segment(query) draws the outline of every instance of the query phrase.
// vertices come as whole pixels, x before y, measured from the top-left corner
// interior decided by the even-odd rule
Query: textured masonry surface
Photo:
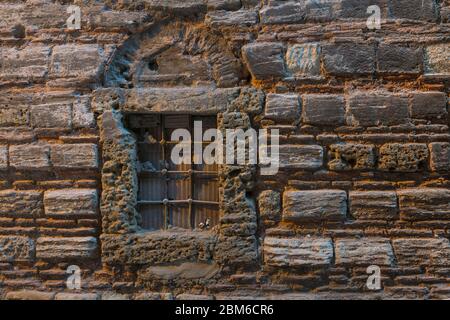
[[[137,1],[0,1],[0,299],[228,299],[232,298],[345,299],[450,299],[450,140],[448,106],[450,75],[450,4],[448,0],[305,1],[243,0]],[[207,231],[170,229],[150,232],[141,229],[138,208],[137,143],[125,120],[128,113],[175,113],[217,116],[219,129],[280,129],[280,172],[274,176],[260,176],[258,166],[220,166],[220,224]],[[66,30],[67,7],[71,4],[81,5],[81,31]],[[375,264],[382,269],[382,289],[375,291],[368,290],[366,267]],[[382,30],[367,30],[367,6],[376,4],[381,8]],[[70,290],[66,287],[67,267],[75,264],[81,268],[82,289]]]

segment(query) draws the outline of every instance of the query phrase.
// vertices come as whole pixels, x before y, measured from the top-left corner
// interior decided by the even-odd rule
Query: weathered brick
[[[61,29],[66,27],[66,22],[69,17],[67,11],[67,5],[62,5],[58,3],[50,3],[45,1],[38,4],[30,4],[26,6],[21,11],[21,22],[30,30],[40,30],[52,28],[59,28]]]
[[[210,88],[200,87],[189,88],[187,87],[179,88],[141,88],[130,91],[127,98],[127,107],[137,112],[179,113],[196,114],[215,114],[225,110],[229,102],[230,97],[239,96],[239,90],[236,88],[219,89],[211,90]]]
[[[333,44],[328,44],[322,45],[322,50],[323,66],[326,72],[332,75],[345,76],[350,76],[366,74],[371,74],[374,72],[375,64],[375,48],[373,45],[354,43],[337,43]]]
[[[242,48],[243,55],[250,72],[255,79],[260,80],[264,80],[274,78],[278,78],[286,76],[285,64],[283,59],[284,53],[284,46],[280,43],[273,43],[264,42],[260,43],[254,43],[246,45]]]
[[[260,219],[263,221],[267,220],[276,221],[280,220],[281,216],[281,202],[280,193],[276,191],[270,190],[263,190],[258,197],[258,203]]]
[[[169,11],[177,14],[186,15],[202,12],[206,11],[207,5],[205,0],[188,0],[184,1],[174,0],[146,0],[146,7],[154,10],[158,10]]]
[[[266,101],[265,110],[264,114],[265,118],[281,121],[287,121],[294,122],[298,120],[300,115],[300,103],[299,96],[294,94],[271,94],[266,95]]]
[[[444,238],[401,238],[399,239],[393,239],[392,241],[398,264],[401,266],[443,266],[448,267],[450,264],[450,244],[448,239]]]
[[[33,240],[27,237],[21,236],[0,236],[0,262],[9,262],[30,261],[34,258],[34,254],[35,248]]]
[[[54,47],[50,66],[50,77],[55,78],[78,78],[81,80],[90,81],[97,81],[100,74],[103,69],[103,55],[102,50],[98,45],[90,44],[77,45],[73,44],[67,44]]]
[[[0,145],[0,171],[6,170],[8,167],[8,150],[7,146],[4,146]]]
[[[208,0],[208,9],[211,10],[236,10],[240,9],[242,5],[240,0]]]
[[[9,147],[9,156],[10,166],[18,170],[48,170],[50,167],[50,149],[48,145],[41,145],[27,144],[25,145],[14,145]]]
[[[425,119],[429,120],[440,119],[446,119],[447,115],[447,97],[445,93],[441,92],[417,92],[412,93],[411,100],[411,117],[417,119]]]
[[[410,47],[388,44],[382,44],[378,47],[377,56],[377,71],[381,73],[390,74],[416,74],[421,72],[423,63],[423,52],[422,48]]]
[[[94,112],[93,114],[90,104],[90,101],[88,97],[79,97],[74,102],[72,108],[72,121],[73,127],[77,129],[82,128],[93,127],[95,124]]]
[[[365,22],[369,16],[367,12],[368,7],[372,5],[377,5],[381,10],[381,16],[384,17],[385,15],[385,0],[333,0],[329,2],[336,3],[336,12],[335,14],[336,18],[342,18],[349,19],[347,18],[359,19],[363,19]]]
[[[61,190],[47,191],[44,195],[45,214],[51,216],[90,216],[94,217],[97,216],[98,197],[96,189],[63,189]]]
[[[303,96],[302,121],[307,124],[322,126],[338,126],[344,123],[345,117],[345,108],[344,97],[339,95],[327,95],[309,94]]]
[[[86,18],[88,26],[93,29],[102,28],[100,29],[115,30],[122,30],[128,32],[135,30],[137,26],[149,21],[149,16],[146,12],[140,11],[128,11],[104,10],[104,7],[100,5],[101,6],[95,7],[90,7],[88,11],[83,11],[83,18],[87,17]]]
[[[446,75],[450,74],[450,43],[445,43],[443,44],[436,44],[426,47],[425,54],[425,73],[431,75]]]
[[[57,293],[55,297],[55,300],[68,300],[72,301],[81,300],[99,300],[100,296],[96,293]]]
[[[264,242],[264,261],[266,265],[277,267],[321,267],[330,265],[333,257],[333,246],[331,238],[310,237],[294,238],[285,239],[270,237],[265,237]]]
[[[345,218],[347,209],[347,195],[345,191],[339,190],[313,190],[311,191],[285,191],[283,195],[283,220],[286,221],[299,222],[311,220],[317,221],[318,220],[340,220]]]
[[[338,171],[345,170],[357,170],[372,169],[375,165],[375,154],[374,149],[376,148],[372,145],[355,144],[347,143],[336,144],[330,145],[329,158],[328,166],[330,170]]]
[[[42,192],[36,191],[30,191],[4,190],[0,192],[0,215],[4,215],[14,217],[21,217],[19,216],[28,217],[39,216],[43,213]]]
[[[53,300],[55,293],[49,292],[30,290],[23,290],[19,291],[12,291],[8,292],[5,296],[6,300],[34,300],[32,301],[39,300]]]
[[[350,212],[353,217],[364,220],[390,220],[398,218],[397,197],[395,191],[353,191],[349,193],[349,200]]]
[[[308,43],[306,44],[295,44],[288,47],[286,54],[286,64],[288,71],[296,77],[315,77],[320,76],[320,45],[317,43]]]
[[[20,79],[35,80],[40,80],[48,73],[48,63],[50,51],[49,47],[45,46],[30,46],[22,49],[10,48],[12,49],[4,49],[0,51],[0,78],[8,80]]]
[[[97,257],[97,247],[98,247],[96,238],[92,237],[74,237],[70,238],[62,237],[41,237],[37,239],[36,252],[36,256],[38,259],[63,261],[72,260],[89,259]]]
[[[380,147],[378,163],[379,169],[386,171],[411,172],[415,172],[423,169],[427,167],[427,161],[429,153],[426,144],[411,143],[403,144],[394,143],[392,144],[386,144]]]
[[[12,106],[14,107],[0,107],[0,127],[19,126],[24,126],[28,125],[29,121],[29,114],[27,106],[17,105]]]
[[[397,95],[389,93],[365,92],[355,92],[350,95],[347,112],[347,124],[355,126],[374,126],[383,125],[387,126],[407,123],[409,120],[408,101],[408,97],[403,95]]]
[[[302,22],[305,20],[305,13],[304,15],[305,6],[301,2],[295,1],[287,1],[283,2],[274,2],[274,5],[267,5],[263,7],[260,11],[261,22],[264,24],[278,24]]]
[[[361,238],[357,239],[337,239],[335,243],[336,264],[341,265],[364,266],[368,265],[391,266],[394,262],[394,254],[389,239],[381,238]]]
[[[429,144],[430,154],[430,166],[433,171],[450,171],[450,143],[443,143],[437,142]]]
[[[403,220],[410,220],[414,221],[419,220],[424,220],[441,219],[446,220],[450,219],[450,189],[430,188],[418,188],[416,189],[405,189],[397,191],[399,202],[400,215]]]
[[[396,19],[401,18],[406,19],[417,20],[436,21],[437,17],[437,11],[436,2],[433,0],[388,0],[388,6],[389,12],[391,17]]]
[[[93,169],[98,168],[98,154],[97,145],[93,144],[62,144],[58,145],[51,145],[51,160],[53,167],[61,169]]]
[[[6,3],[2,2],[1,4],[0,2],[0,29],[6,29],[13,26],[20,18],[20,13],[23,11],[24,7],[23,3]]]
[[[279,167],[283,169],[307,169],[311,170],[320,168],[323,164],[323,147],[316,145],[280,145],[279,150]]]
[[[46,104],[44,105],[38,105],[31,107],[31,123],[33,127],[38,128],[70,128],[72,120],[71,117],[71,105],[67,104]]]
[[[242,10],[231,12],[229,11],[219,10],[217,11],[213,11],[208,13],[205,19],[206,23],[214,28],[224,26],[250,26],[256,24],[258,21],[258,13],[253,10]]]

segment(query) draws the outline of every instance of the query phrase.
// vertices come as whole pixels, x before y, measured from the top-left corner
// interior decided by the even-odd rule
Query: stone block
[[[263,221],[269,220],[272,221],[279,221],[281,218],[281,202],[280,193],[276,191],[270,190],[263,190],[258,197],[258,203],[260,219]]]
[[[98,7],[90,7],[88,11],[83,12],[83,18],[86,17],[89,28],[94,29],[100,28],[101,29],[106,29],[111,31],[122,30],[126,32],[130,32],[135,30],[140,25],[144,24],[150,20],[149,15],[145,12],[141,11],[109,10],[104,10],[103,6],[99,5]]]
[[[0,191],[0,216],[23,217],[29,217],[27,218],[36,217],[42,215],[43,211],[42,192],[30,190],[26,191],[8,190]]]
[[[386,126],[396,125],[408,123],[409,119],[408,102],[408,97],[404,95],[399,95],[388,93],[366,92],[356,92],[351,94],[348,102],[347,117],[347,124],[354,126],[377,126],[381,125]]]
[[[205,12],[207,8],[207,4],[205,0],[188,0],[184,1],[174,0],[146,0],[145,4],[148,9],[169,12],[180,15],[185,15],[198,14],[202,12]]]
[[[71,112],[71,105],[67,104],[46,104],[44,105],[39,105],[31,107],[31,123],[33,127],[38,128],[57,128],[70,129],[72,121]]]
[[[378,168],[384,171],[411,172],[415,172],[421,170],[426,169],[429,152],[426,144],[412,143],[405,144],[394,143],[381,146],[379,151]]]
[[[443,75],[448,76],[450,73],[450,43],[445,43],[443,44],[435,44],[427,46],[425,50],[425,73],[429,75]]]
[[[333,244],[331,238],[313,237],[289,238],[287,239],[271,237],[265,237],[263,246],[264,258],[264,264],[275,267],[289,267],[293,268],[298,267],[325,267],[330,265],[333,258]]]
[[[417,74],[421,72],[423,64],[423,48],[401,46],[390,44],[382,44],[378,47],[377,56],[377,70],[379,73],[390,74]]]
[[[7,146],[1,145],[0,146],[0,171],[2,171],[7,170],[8,166],[8,150]]]
[[[236,99],[241,91],[237,88],[211,90],[211,88],[140,88],[129,92],[127,99],[127,109],[137,112],[186,113],[191,114],[212,114],[214,115],[225,110],[231,100]]]
[[[373,74],[375,67],[375,45],[354,43],[333,43],[322,45],[322,52],[323,66],[326,72],[332,75],[341,76],[352,76],[356,75]]]
[[[27,144],[25,145],[13,145],[9,147],[9,155],[10,167],[11,167],[17,170],[23,170],[27,171],[32,170],[48,170],[50,167],[50,149],[48,145]]]
[[[77,78],[83,81],[94,82],[98,81],[100,75],[103,70],[104,57],[103,56],[103,51],[97,44],[67,44],[54,47],[51,59],[49,76],[52,78]]]
[[[443,92],[414,92],[411,96],[411,106],[410,108],[411,118],[418,119],[434,120],[439,119],[444,120],[448,117],[447,108],[447,95]]]
[[[429,144],[430,156],[430,166],[433,171],[450,171],[450,143],[437,142]]]
[[[400,238],[392,240],[393,247],[397,258],[397,263],[401,266],[437,266],[448,267],[450,264],[450,244],[448,239],[444,238]]]
[[[422,20],[427,21],[436,21],[438,16],[437,10],[437,3],[433,0],[388,0],[388,9],[390,14],[390,18],[398,19]]]
[[[214,28],[218,28],[224,26],[250,26],[255,25],[258,21],[258,15],[257,11],[253,10],[244,10],[234,11],[217,10],[208,13],[205,19],[206,24]]]
[[[98,197],[96,189],[63,189],[62,190],[46,191],[44,194],[44,198],[45,214],[49,216],[60,216],[71,217],[84,216],[97,217]]]
[[[264,118],[272,119],[278,121],[289,121],[292,123],[296,122],[299,119],[301,107],[300,104],[299,96],[294,94],[275,94],[271,93],[266,96],[266,102],[264,114]]]
[[[312,77],[316,77],[320,76],[320,45],[317,43],[308,43],[306,44],[295,44],[288,47],[286,54],[286,62],[287,70],[293,75],[298,78],[305,77],[305,78]]]
[[[98,168],[98,163],[99,161],[97,145],[93,144],[62,144],[58,145],[51,145],[51,161],[54,168],[63,169],[94,169]]]
[[[345,191],[341,190],[328,190],[299,191],[285,191],[283,195],[283,221],[293,222],[314,221],[344,220],[347,210],[347,195]]]
[[[392,220],[398,218],[397,197],[395,191],[351,191],[349,194],[349,198],[350,214],[357,219],[366,220]]]
[[[426,220],[450,220],[450,189],[432,188],[415,188],[413,189],[408,189],[398,190],[397,192],[399,203],[400,215],[403,220],[415,221]]]
[[[33,260],[34,256],[35,247],[34,242],[31,238],[23,236],[0,236],[0,262],[20,262],[29,261]]]
[[[69,238],[65,237],[41,237],[37,239],[36,252],[36,256],[38,259],[58,261],[62,261],[66,262],[69,260],[73,260],[77,261],[80,260],[96,258],[98,251],[97,239],[93,237],[73,237]]]
[[[304,4],[298,1],[285,1],[281,2],[277,1],[271,5],[267,5],[262,8],[259,12],[262,24],[275,24],[298,23],[302,22],[306,19],[305,12],[305,8]]]
[[[361,238],[357,239],[337,239],[335,243],[336,265],[363,266],[369,265],[388,266],[392,266],[395,260],[393,251],[389,239],[381,238]]]
[[[284,46],[280,43],[276,43],[262,42],[260,43],[253,43],[246,45],[242,48],[242,53],[248,68],[253,77],[258,80],[265,80],[273,78],[282,78],[286,76],[286,72],[284,60]]]
[[[279,167],[282,169],[297,169],[312,170],[320,168],[323,164],[323,147],[316,145],[280,145],[279,150]]]
[[[334,171],[357,170],[365,170],[374,168],[375,164],[375,154],[374,149],[376,148],[372,145],[356,144],[346,143],[336,144],[330,145],[329,155],[329,159],[332,159],[328,163],[329,169]]]
[[[228,11],[236,10],[240,9],[242,5],[240,0],[208,0],[208,9],[211,10],[230,10]]]
[[[21,79],[34,81],[35,80],[42,80],[48,71],[48,64],[50,52],[50,48],[46,46],[37,46],[29,46],[22,49],[11,48],[9,49],[2,49],[0,52],[0,78],[7,80]]]
[[[12,291],[8,292],[5,296],[6,300],[34,300],[32,301],[41,300],[53,300],[55,293],[42,291],[30,290],[23,290],[19,291]]]
[[[46,1],[41,1],[43,2],[30,3],[21,10],[21,22],[26,26],[28,30],[36,32],[36,30],[41,30],[57,28],[62,29],[67,27],[67,20],[70,15],[67,12],[68,5],[62,5],[58,3],[53,3]]]
[[[73,104],[72,109],[72,121],[73,127],[77,129],[95,127],[95,118],[90,105],[90,101],[88,97],[81,97],[76,99]]]
[[[303,96],[302,121],[306,124],[321,126],[338,126],[343,124],[345,119],[345,106],[344,97],[339,95],[327,95],[309,94]]]
[[[100,296],[96,293],[57,293],[55,297],[55,300],[68,300],[72,301],[83,300],[99,300]]]
[[[21,105],[16,104],[12,107],[4,107],[0,106],[0,127],[26,126],[29,124],[29,114],[28,107]]]

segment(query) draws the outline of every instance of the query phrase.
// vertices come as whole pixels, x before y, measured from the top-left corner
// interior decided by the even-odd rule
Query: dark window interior
[[[138,140],[139,180],[138,209],[142,217],[142,228],[150,230],[167,229],[171,226],[186,229],[208,229],[217,224],[219,219],[218,170],[217,165],[195,164],[185,164],[177,165],[172,162],[170,158],[172,148],[179,141],[170,141],[172,132],[179,128],[185,128],[191,132],[192,140],[194,136],[193,129],[194,121],[202,121],[203,131],[217,126],[217,118],[209,116],[132,114],[127,117],[128,126],[136,135]],[[193,141],[190,141],[191,153],[194,158]],[[211,142],[202,142],[203,148]]]

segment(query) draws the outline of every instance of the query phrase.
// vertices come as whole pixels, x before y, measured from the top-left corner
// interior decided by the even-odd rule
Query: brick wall
[[[54,1],[49,0],[5,1],[0,2],[0,297],[6,299],[161,299],[253,297],[314,298],[404,298],[441,299],[450,297],[450,143],[448,101],[450,76],[449,35],[450,4],[447,0],[307,1],[240,0],[138,1]],[[254,167],[222,168],[221,175],[223,205],[220,226],[210,232],[145,232],[139,228],[139,215],[135,207],[135,143],[121,117],[128,112],[173,112],[217,115],[222,127],[280,129],[280,172],[275,176],[261,176]],[[81,30],[70,30],[65,27],[70,3],[81,6]],[[381,8],[382,25],[380,30],[367,29],[367,6],[376,4]],[[368,265],[381,267],[382,289],[371,291],[366,286]],[[82,289],[67,289],[67,267],[75,264],[81,269]]]

